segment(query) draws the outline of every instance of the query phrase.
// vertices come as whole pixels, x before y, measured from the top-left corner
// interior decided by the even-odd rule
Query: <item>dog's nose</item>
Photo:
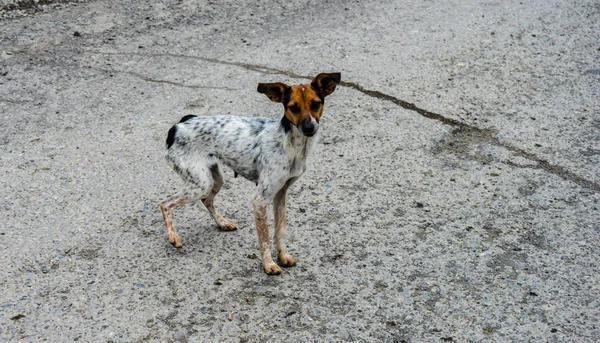
[[[300,124],[300,128],[302,132],[305,136],[310,137],[314,135],[317,131],[318,130],[318,126],[313,122],[312,118],[307,118]]]

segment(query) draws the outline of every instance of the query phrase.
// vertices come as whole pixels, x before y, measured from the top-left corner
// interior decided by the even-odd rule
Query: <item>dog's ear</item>
[[[279,83],[259,83],[257,89],[258,92],[264,94],[271,100],[275,102],[283,102],[285,94],[290,91],[290,86],[283,83],[277,82]]]
[[[340,83],[341,79],[341,73],[321,73],[312,80],[311,85],[313,89],[318,91],[322,97],[327,96],[334,92],[336,86]]]

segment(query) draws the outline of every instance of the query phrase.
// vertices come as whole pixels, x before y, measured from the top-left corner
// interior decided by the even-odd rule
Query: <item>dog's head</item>
[[[268,98],[275,102],[281,102],[284,106],[284,120],[297,127],[305,136],[310,137],[317,133],[319,126],[319,122],[323,110],[324,98],[334,92],[336,86],[340,83],[341,77],[341,73],[321,73],[314,78],[310,84],[305,84],[290,86],[283,83],[259,83],[257,88],[258,92],[265,94]]]

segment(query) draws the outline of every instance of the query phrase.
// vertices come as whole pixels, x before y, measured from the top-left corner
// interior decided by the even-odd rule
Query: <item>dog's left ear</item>
[[[318,90],[322,97],[327,96],[334,92],[336,86],[340,83],[341,79],[341,73],[321,73],[312,80],[311,85],[314,90]]]
[[[283,83],[277,82],[279,83],[259,83],[257,89],[258,92],[264,94],[271,100],[275,102],[283,102],[285,94],[289,91],[290,87]]]

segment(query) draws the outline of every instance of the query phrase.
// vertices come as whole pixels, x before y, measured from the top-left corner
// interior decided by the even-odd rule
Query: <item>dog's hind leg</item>
[[[211,191],[207,197],[202,199],[202,201],[220,229],[224,231],[231,231],[236,229],[235,225],[227,220],[217,212],[214,206],[214,198],[221,188],[224,182],[223,180],[223,176],[219,168],[218,164],[214,164],[210,169],[212,178],[214,182]]]
[[[181,248],[182,244],[181,240],[174,227],[172,220],[172,210],[177,207],[183,205],[186,201],[185,197],[180,195],[176,195],[160,202],[159,206],[164,220],[167,239],[175,248]]]
[[[181,239],[174,227],[172,220],[172,210],[188,203],[207,198],[211,192],[214,183],[208,167],[200,164],[194,168],[184,169],[178,167],[178,172],[188,185],[187,189],[161,202],[159,206],[165,223],[166,233],[168,241],[176,248],[180,248],[182,245]]]

